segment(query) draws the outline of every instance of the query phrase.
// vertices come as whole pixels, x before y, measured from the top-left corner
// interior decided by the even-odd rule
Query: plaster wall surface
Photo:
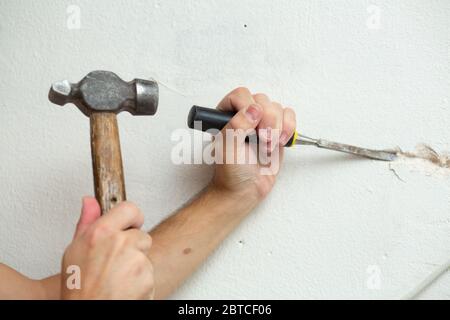
[[[146,218],[145,228],[151,228],[201,190],[210,179],[213,170],[206,165],[173,165],[170,156],[174,143],[170,138],[174,129],[184,128],[190,105],[214,106],[228,91],[238,86],[246,86],[255,92],[265,92],[275,100],[296,109],[299,130],[307,135],[376,148],[398,147],[412,151],[417,143],[427,143],[439,152],[450,150],[450,2],[445,0],[351,1],[174,1],[48,1],[0,0],[0,261],[32,277],[40,278],[59,271],[62,253],[72,237],[82,197],[93,193],[89,145],[89,122],[74,106],[59,108],[47,100],[49,85],[56,80],[67,79],[76,83],[89,71],[101,69],[114,71],[124,79],[152,77],[160,82],[160,106],[156,117],[135,117],[125,114],[119,116],[128,198],[141,206]],[[413,170],[407,165],[364,160],[308,147],[287,150],[284,166],[274,190],[262,205],[252,213],[196,273],[174,294],[172,298],[400,298],[450,257],[450,177]],[[450,298],[450,274],[446,273],[419,297],[424,298]]]

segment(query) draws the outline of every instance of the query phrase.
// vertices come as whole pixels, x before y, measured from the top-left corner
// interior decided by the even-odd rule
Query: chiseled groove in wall
[[[405,152],[398,148],[396,160],[389,163],[389,170],[392,171],[396,178],[403,182],[407,182],[399,176],[398,169],[402,166],[410,167],[411,171],[426,173],[426,175],[431,176],[450,177],[450,152],[445,152],[439,153],[429,146],[425,144],[418,144],[414,152]]]
[[[442,154],[437,153],[434,149],[429,146],[425,144],[419,144],[416,148],[416,152],[407,152],[399,151],[397,155],[409,158],[417,158],[427,160],[436,165],[440,167],[446,168],[450,168],[450,153],[446,152]]]

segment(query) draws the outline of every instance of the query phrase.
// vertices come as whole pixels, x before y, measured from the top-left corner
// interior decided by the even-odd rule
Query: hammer
[[[115,204],[126,200],[126,196],[120,142],[116,114],[122,111],[127,111],[134,115],[154,115],[157,110],[159,92],[157,82],[150,80],[135,79],[129,82],[125,82],[112,72],[106,71],[92,71],[78,83],[71,83],[66,80],[53,83],[49,92],[49,101],[62,106],[69,102],[75,104],[83,114],[90,118],[90,127],[91,149],[95,196],[100,205],[103,214],[109,211]]]

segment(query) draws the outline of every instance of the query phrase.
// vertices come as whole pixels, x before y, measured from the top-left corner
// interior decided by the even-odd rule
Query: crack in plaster
[[[389,169],[392,173],[393,171],[394,176],[399,180],[400,180],[400,181],[405,183],[405,182],[399,175],[394,168],[393,168],[391,163],[389,163]]]
[[[405,152],[398,148],[396,160],[389,163],[389,170],[400,180],[405,182],[400,176],[398,172],[401,165],[409,167],[411,171],[420,172],[428,176],[433,176],[450,177],[450,152],[445,152],[439,153],[429,146],[425,144],[418,144],[414,152]]]

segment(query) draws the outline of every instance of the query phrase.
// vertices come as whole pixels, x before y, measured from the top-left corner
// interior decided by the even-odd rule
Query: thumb
[[[97,201],[94,197],[83,197],[82,202],[82,206],[80,218],[77,225],[74,237],[75,238],[79,236],[82,233],[93,223],[101,216],[101,212],[100,207]]]
[[[256,128],[259,123],[262,119],[263,111],[261,106],[257,104],[251,104],[246,108],[242,109],[237,113],[233,117],[223,129],[231,129],[235,130],[239,129],[248,130]]]
[[[237,113],[233,117],[222,130],[222,135],[225,139],[227,130],[243,130],[243,133],[246,133],[251,130],[256,128],[261,120],[263,115],[263,110],[261,106],[257,104],[251,104],[246,108],[242,109]],[[241,143],[246,143],[243,139]]]

